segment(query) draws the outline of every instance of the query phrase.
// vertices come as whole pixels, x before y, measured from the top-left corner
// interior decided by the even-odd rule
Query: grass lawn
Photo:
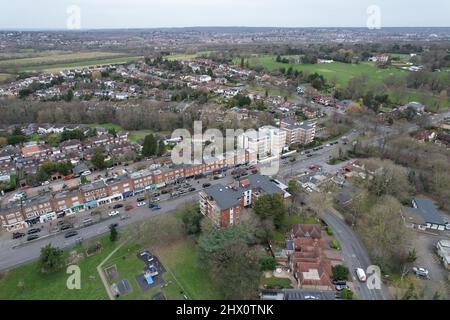
[[[111,266],[115,266],[118,273],[118,279],[111,279],[107,276],[109,284],[125,279],[127,279],[131,286],[133,291],[127,295],[119,298],[119,300],[147,300],[162,292],[168,300],[182,300],[183,296],[181,293],[182,289],[177,284],[177,283],[171,274],[167,272],[163,274],[164,283],[171,283],[168,287],[162,288],[158,285],[145,292],[141,291],[135,279],[136,276],[143,273],[144,265],[142,260],[138,259],[137,254],[141,249],[138,245],[132,244],[127,244],[116,252],[107,262],[104,266],[104,270]]]
[[[268,55],[264,55],[257,58],[250,58],[249,63],[254,65],[258,63],[268,70],[271,71],[282,67],[287,69],[292,66],[294,70],[302,71],[312,73],[316,72],[322,75],[328,80],[335,81],[339,86],[345,86],[348,82],[351,79],[358,76],[367,75],[370,82],[380,82],[385,78],[391,75],[407,75],[407,71],[394,68],[383,69],[377,68],[373,63],[365,62],[357,64],[350,64],[338,62],[335,62],[327,64],[303,64],[299,63],[287,64],[280,63],[275,61],[275,57]]]
[[[185,239],[156,249],[156,253],[160,258],[164,266],[171,271],[181,286],[186,292],[188,297],[193,300],[204,299],[221,299],[221,294],[213,288],[211,281],[207,273],[198,266],[198,252],[194,241],[190,239]]]
[[[102,251],[90,257],[87,257],[77,263],[81,270],[81,290],[69,290],[66,286],[66,282],[69,275],[63,270],[56,273],[46,275],[39,273],[37,261],[19,267],[7,272],[0,280],[0,300],[7,299],[21,300],[36,299],[54,300],[63,299],[77,299],[96,300],[107,299],[107,294],[98,274],[96,268],[117,245],[109,241],[108,236],[104,236],[99,239],[102,245]],[[22,290],[18,285],[21,281],[24,286]],[[75,250],[80,251],[80,246]]]
[[[140,140],[145,138],[146,135],[151,134],[162,136],[164,136],[170,134],[170,132],[166,131],[157,132],[150,130],[139,130],[137,131],[129,131],[130,135],[130,140],[134,142],[136,142]],[[96,123],[92,124],[88,124],[87,126],[93,128],[102,127],[108,130],[110,129],[114,129],[117,131],[115,132],[126,130],[121,126],[116,124],[110,123],[105,123],[101,124]]]
[[[264,276],[262,276],[261,281],[261,285],[268,289],[277,289],[292,288],[291,284],[291,280],[286,278],[281,278],[271,277],[267,278]]]
[[[4,81],[10,78],[11,76],[10,74],[2,73],[0,73],[0,82],[3,81]]]

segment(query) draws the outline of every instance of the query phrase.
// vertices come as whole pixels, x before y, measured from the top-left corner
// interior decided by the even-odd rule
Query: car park
[[[12,239],[18,239],[24,237],[25,235],[24,233],[16,232],[14,232],[13,235]]]
[[[148,262],[150,262],[154,260],[154,258],[149,252],[145,251],[144,251],[140,253],[140,256],[146,260]]]
[[[65,233],[64,237],[65,235],[65,238],[68,238],[78,235],[78,232],[74,230],[73,230],[71,231],[70,231],[66,233]]]
[[[108,216],[113,217],[111,216],[115,216],[119,214],[119,211],[118,210],[114,210],[110,212],[109,211]]]
[[[32,228],[28,230],[27,234],[29,235],[38,233],[42,230],[38,228]]]

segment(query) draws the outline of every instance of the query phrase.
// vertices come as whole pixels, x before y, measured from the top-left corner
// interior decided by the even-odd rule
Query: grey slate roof
[[[253,189],[257,189],[261,191],[266,194],[282,193],[282,189],[274,182],[268,177],[263,175],[255,174],[242,179],[242,180],[249,179],[250,185],[246,187],[240,187],[234,188],[226,187],[221,184],[214,185],[204,190],[207,195],[213,198],[221,209],[225,209],[230,208],[236,206],[240,203],[240,199],[243,193],[247,190]]]
[[[417,208],[408,208],[408,212],[413,216],[413,220],[417,223],[423,224],[428,223],[441,225],[445,225],[445,223],[441,215],[440,215],[433,202],[429,200],[420,198],[416,198],[412,200],[417,204]]]

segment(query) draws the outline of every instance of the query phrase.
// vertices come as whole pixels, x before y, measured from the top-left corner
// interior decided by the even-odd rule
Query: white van
[[[356,274],[360,282],[365,282],[367,278],[366,277],[365,271],[361,268],[357,268],[356,270]]]

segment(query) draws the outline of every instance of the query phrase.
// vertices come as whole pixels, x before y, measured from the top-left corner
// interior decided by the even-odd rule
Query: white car
[[[137,207],[141,207],[146,205],[146,202],[138,202],[137,205]]]
[[[360,282],[365,282],[367,280],[365,272],[362,268],[357,268],[356,270],[356,274]]]
[[[419,267],[413,267],[412,269],[416,276],[425,278],[429,279],[429,271],[427,269]]]
[[[449,231],[450,231],[450,223],[448,223],[445,225],[445,229]]]
[[[118,210],[114,210],[112,211],[108,214],[110,217],[115,216],[119,214],[119,211]]]

